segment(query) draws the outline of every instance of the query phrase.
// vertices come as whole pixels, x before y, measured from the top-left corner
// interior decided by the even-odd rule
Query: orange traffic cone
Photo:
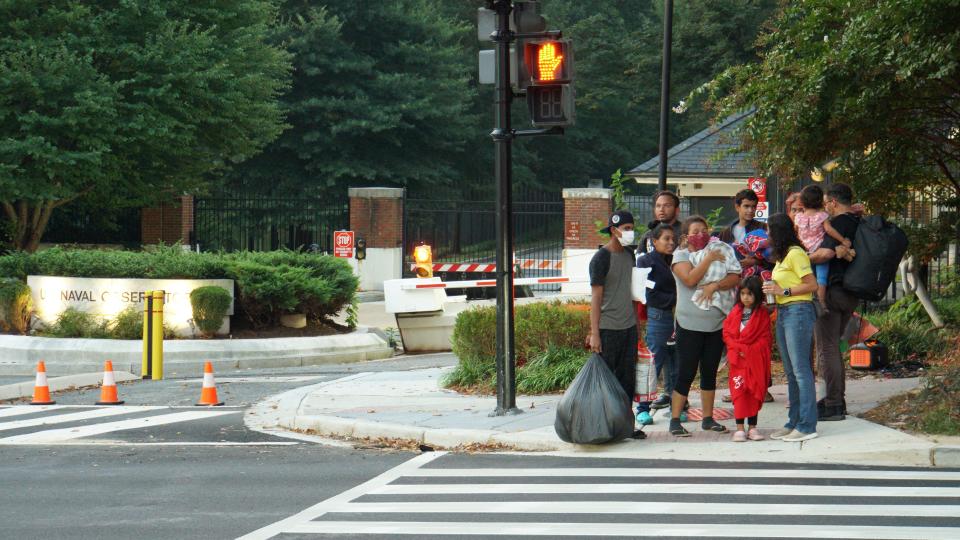
[[[118,399],[118,392],[115,380],[113,367],[111,360],[105,362],[103,381],[101,388],[101,395],[100,400],[96,402],[96,405],[120,405],[125,402]]]
[[[201,406],[221,406],[225,403],[218,401],[217,393],[213,374],[213,370],[211,362],[205,362],[204,371],[200,401],[194,405]]]
[[[37,367],[36,379],[35,384],[33,399],[30,403],[32,405],[44,405],[55,404],[55,401],[51,400],[46,373],[44,361],[39,361]]]

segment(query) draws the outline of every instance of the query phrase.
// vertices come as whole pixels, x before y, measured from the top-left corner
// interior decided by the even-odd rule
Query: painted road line
[[[278,383],[301,382],[306,382],[325,378],[327,375],[315,375],[311,376],[263,376],[219,377],[215,378],[217,383]],[[188,382],[202,382],[201,378],[189,380]]]
[[[960,529],[941,527],[844,526],[737,524],[712,524],[594,523],[486,522],[405,522],[312,521],[294,525],[282,532],[290,534],[352,534],[413,535],[566,536],[676,537],[747,538],[823,539],[874,540],[880,538],[891,540],[957,540]]]
[[[330,511],[329,508],[334,508],[368,493],[372,490],[385,485],[399,478],[439,457],[443,456],[446,452],[432,452],[422,454],[395,467],[362,484],[304,510],[292,516],[238,538],[238,540],[264,540],[288,532],[296,527],[309,525],[315,519]],[[343,533],[352,529],[338,529],[336,533]]]
[[[919,470],[853,470],[831,469],[775,469],[705,468],[560,468],[506,468],[498,469],[484,468],[474,469],[452,468],[421,468],[406,475],[414,477],[450,477],[457,478],[486,477],[490,478],[507,477],[613,477],[620,478],[683,477],[706,478],[810,478],[817,477],[833,479],[880,480],[937,480],[960,481],[960,472]]]
[[[64,423],[135,413],[153,410],[163,409],[165,407],[159,406],[115,406],[108,408],[100,408],[86,411],[48,416],[23,420],[0,423],[0,431],[5,431],[30,427]]]
[[[231,441],[208,441],[158,442],[131,442],[119,440],[101,440],[78,440],[59,442],[57,446],[288,446],[301,444],[297,442],[285,441],[253,441],[249,442]]]
[[[791,485],[713,484],[671,484],[665,483],[621,484],[598,483],[592,484],[558,484],[394,484],[382,486],[369,493],[379,495],[405,495],[524,494],[696,494],[711,493],[739,495],[814,496],[861,496],[884,497],[960,497],[960,488],[950,487],[859,486]]]
[[[417,502],[361,503],[351,502],[330,510],[339,513],[449,513],[508,514],[513,513],[536,514],[617,514],[740,515],[746,516],[759,515],[773,516],[792,515],[815,516],[890,516],[893,512],[898,517],[945,517],[954,518],[960,515],[960,505],[899,505],[894,508],[880,505],[832,504],[696,503],[683,502],[673,503],[645,501],[641,503],[634,501],[556,501],[438,502],[416,501]]]
[[[0,418],[24,415],[59,408],[59,406],[53,405],[48,405],[44,406],[14,406],[0,409]]]
[[[216,417],[227,414],[235,414],[239,411],[205,411],[180,412],[121,421],[101,423],[84,426],[47,430],[4,438],[0,439],[0,444],[39,444],[66,441],[79,438],[99,435],[116,431],[146,428],[162,425]]]

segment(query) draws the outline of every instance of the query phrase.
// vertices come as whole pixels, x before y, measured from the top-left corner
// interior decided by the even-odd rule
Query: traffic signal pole
[[[495,44],[496,57],[495,104],[495,127],[491,134],[495,145],[496,205],[496,269],[497,291],[496,345],[497,405],[492,415],[497,416],[521,413],[516,404],[515,348],[513,297],[514,293],[513,277],[512,172],[512,142],[514,135],[511,124],[511,107],[513,96],[510,73],[510,46],[512,39],[510,28],[512,0],[495,0],[492,7],[496,14],[496,31],[492,37]]]
[[[671,65],[672,33],[673,0],[664,0],[664,25],[662,58],[661,103],[659,133],[659,155],[658,190],[663,192],[667,187],[667,181],[668,139]]]

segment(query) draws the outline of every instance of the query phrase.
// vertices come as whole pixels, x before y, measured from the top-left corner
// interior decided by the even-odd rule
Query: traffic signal
[[[428,278],[433,277],[433,272],[432,253],[431,246],[425,244],[421,244],[415,247],[414,252],[415,274],[420,278]]]
[[[533,126],[542,127],[572,125],[575,121],[575,95],[573,83],[574,76],[573,50],[571,41],[564,39],[542,39],[528,42],[524,46],[524,63],[529,76],[530,84],[527,88],[528,108]]]
[[[360,238],[356,240],[355,253],[355,258],[359,261],[366,259],[366,242],[364,238]]]

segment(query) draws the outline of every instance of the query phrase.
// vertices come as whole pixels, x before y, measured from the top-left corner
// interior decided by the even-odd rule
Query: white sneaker
[[[816,438],[819,434],[817,432],[807,433],[802,432],[798,430],[794,430],[793,432],[786,436],[781,439],[785,442],[799,442],[808,440]]]
[[[770,435],[770,438],[776,440],[781,440],[795,431],[791,428],[781,428]]]

